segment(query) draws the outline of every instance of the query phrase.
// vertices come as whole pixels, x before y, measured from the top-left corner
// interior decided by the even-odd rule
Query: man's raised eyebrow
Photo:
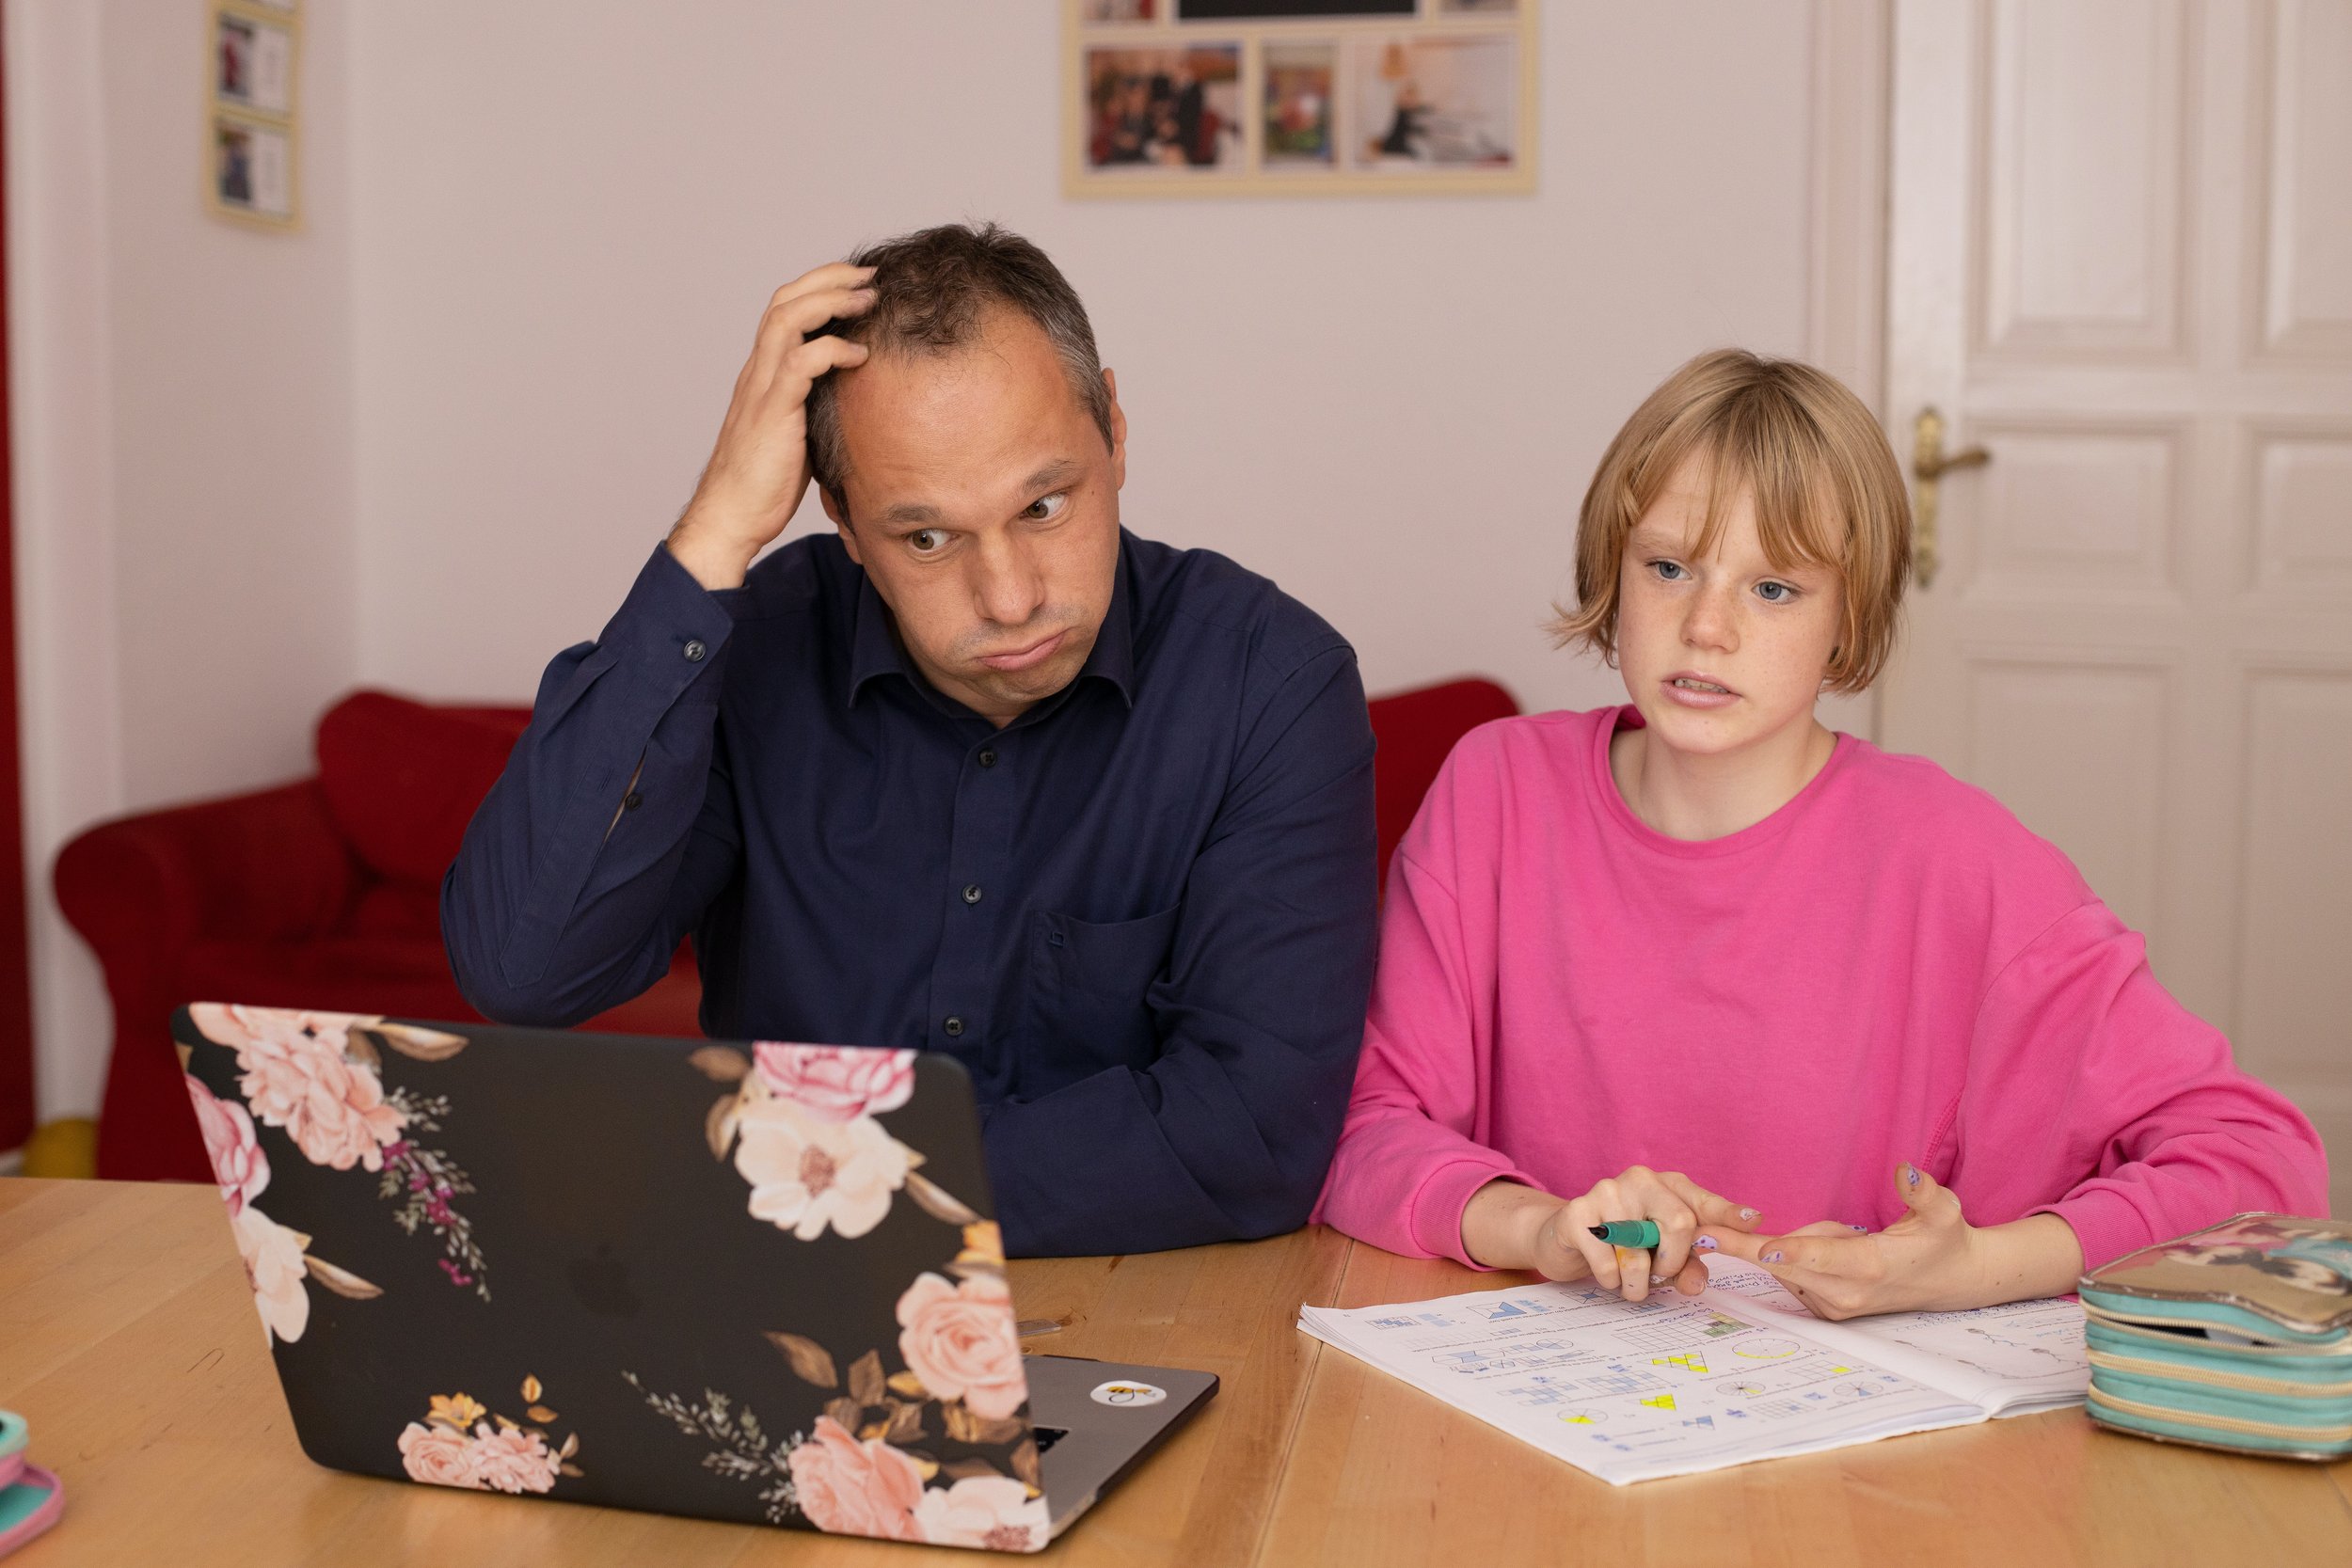
[[[902,503],[884,509],[881,521],[887,525],[936,526],[941,520],[938,509],[926,503]]]
[[[1083,472],[1084,465],[1075,459],[1064,458],[1050,463],[1031,475],[1022,487],[1025,492],[1035,492],[1051,489],[1077,477]]]

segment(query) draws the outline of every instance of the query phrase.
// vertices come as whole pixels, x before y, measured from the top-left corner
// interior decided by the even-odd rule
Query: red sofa
[[[114,1009],[115,1037],[99,1122],[98,1174],[108,1179],[208,1180],[208,1168],[182,1085],[167,1020],[183,1002],[211,999],[457,1020],[478,1018],[458,992],[444,954],[437,923],[437,888],[473,811],[501,771],[528,709],[431,706],[382,692],[358,692],[337,703],[316,727],[317,775],[268,790],[126,817],[89,829],[60,851],[54,879],[62,911],[100,958]],[[1518,711],[1509,693],[1489,681],[1463,680],[1374,701],[1379,848],[1382,872],[1454,740],[1474,724]],[[672,1037],[696,1034],[699,986],[691,953],[683,947],[669,974],[646,993],[583,1026]]]

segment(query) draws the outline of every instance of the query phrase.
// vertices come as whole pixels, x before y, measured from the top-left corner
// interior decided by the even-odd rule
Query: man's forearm
[[[697,887],[712,879],[679,875],[711,786],[716,695],[693,690],[714,669],[731,620],[671,562],[657,554],[598,644],[571,649],[551,663],[525,735],[469,828],[441,892],[442,926],[448,955],[463,993],[486,1015],[511,1022],[559,1024],[576,1022],[641,990],[665,972]]]

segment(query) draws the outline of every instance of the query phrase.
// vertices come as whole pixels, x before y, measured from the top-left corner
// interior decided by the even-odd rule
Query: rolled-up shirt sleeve
[[[666,972],[678,942],[729,876],[739,853],[739,832],[718,726],[720,687],[742,591],[707,592],[666,549],[658,546],[599,639],[560,653],[543,674],[528,727],[469,826],[440,892],[443,939],[461,992],[488,1018],[517,1024],[570,1025],[642,992]]]

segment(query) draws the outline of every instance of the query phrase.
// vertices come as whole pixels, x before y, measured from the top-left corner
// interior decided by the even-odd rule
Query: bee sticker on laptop
[[[1168,1399],[1168,1391],[1156,1386],[1130,1381],[1112,1381],[1098,1385],[1089,1395],[1096,1402],[1114,1407],[1140,1407],[1159,1404]]]

